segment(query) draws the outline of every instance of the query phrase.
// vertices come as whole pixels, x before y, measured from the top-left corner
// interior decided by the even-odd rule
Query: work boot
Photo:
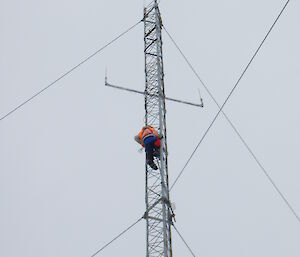
[[[153,170],[157,170],[158,168],[154,162],[152,161],[153,162],[148,162],[148,164]]]

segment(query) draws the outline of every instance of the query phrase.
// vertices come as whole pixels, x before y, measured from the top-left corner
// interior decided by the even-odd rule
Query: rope
[[[138,223],[144,218],[142,217],[140,218],[135,222],[127,228],[124,230],[119,234],[115,237],[109,242],[96,252],[92,255],[90,256],[93,257],[95,256],[102,251],[116,240],[124,234]]]
[[[183,237],[179,232],[177,228],[176,228],[174,224],[173,225],[173,226],[175,230],[178,234],[188,249],[192,256],[196,257],[196,256],[191,249]]]
[[[242,142],[246,148],[249,153],[253,158],[262,171],[266,177],[283,200],[299,222],[300,222],[300,219],[298,215],[287,199],[280,190],[266,170],[246,141],[242,136],[236,127],[229,118],[223,110],[221,110],[221,112]],[[178,45],[170,34],[164,26],[163,28],[166,32],[169,37],[184,59],[193,72],[201,83],[209,95],[218,107],[220,109],[222,108],[221,107],[217,101],[203,81],[192,65],[182,51]],[[179,177],[177,177],[171,188],[171,190],[173,186],[177,181]],[[283,7],[285,8],[287,4],[288,3]],[[275,20],[277,21],[279,17]],[[282,11],[280,14],[281,15]]]
[[[19,109],[32,100],[45,91],[59,81],[76,69],[86,62],[99,53],[107,47],[116,41],[120,38],[138,25],[141,21],[137,22],[137,23],[130,27],[112,40],[102,47],[93,53],[83,60],[78,64],[63,74],[51,83],[36,93],[34,95],[23,102],[16,107],[0,118],[0,122],[1,121]]]
[[[232,89],[224,102],[217,113],[209,126],[202,137],[186,163],[181,171],[175,180],[170,189],[171,192],[171,190],[177,182],[180,177],[185,169],[197,150],[200,145],[201,144],[218,117],[221,112],[231,96],[239,84],[239,83],[246,72],[259,51],[266,40],[268,36],[277,22],[279,18],[285,9],[290,0],[288,0],[284,6],[269,30],[257,49],[252,57],[246,66],[244,70],[240,76]]]

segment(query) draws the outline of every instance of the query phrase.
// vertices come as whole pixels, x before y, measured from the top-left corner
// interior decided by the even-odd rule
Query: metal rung
[[[157,57],[159,55],[155,54],[145,52],[145,54]],[[161,56],[159,56],[159,57],[160,57]]]
[[[164,221],[163,220],[155,217],[149,216],[146,217],[149,219],[155,220],[160,222]]]

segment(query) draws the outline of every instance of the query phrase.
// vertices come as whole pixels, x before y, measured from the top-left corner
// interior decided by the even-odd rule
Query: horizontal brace
[[[161,59],[161,56],[159,56],[156,54],[145,52],[146,55],[148,55],[156,57],[160,57]]]
[[[143,18],[143,21],[147,23],[156,24],[156,22],[148,20],[144,20]]]
[[[131,92],[143,95],[146,95],[154,97],[159,97],[159,96],[155,94],[151,94],[136,90],[123,87],[110,84],[107,82],[107,78],[105,78],[105,86],[110,87],[117,89]],[[165,99],[171,101],[179,103],[193,106],[198,107],[203,107],[203,104],[199,104],[193,103],[186,101],[176,99],[168,97],[165,97]]]
[[[149,216],[147,216],[148,219],[157,220],[155,221],[163,222],[163,220],[155,217]]]

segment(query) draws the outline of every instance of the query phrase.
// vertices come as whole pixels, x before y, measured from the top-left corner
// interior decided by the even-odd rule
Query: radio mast
[[[145,125],[152,125],[163,137],[161,141],[160,158],[156,159],[159,170],[153,170],[149,165],[145,164],[146,180],[145,192],[146,212],[144,217],[146,220],[146,241],[147,245],[146,254],[147,257],[172,257],[171,229],[172,221],[172,212],[169,197],[168,167],[167,156],[168,155],[167,148],[166,117],[164,82],[163,60],[162,49],[162,38],[161,34],[162,26],[162,22],[158,5],[157,0],[155,0],[144,6],[144,42],[145,64]]]

